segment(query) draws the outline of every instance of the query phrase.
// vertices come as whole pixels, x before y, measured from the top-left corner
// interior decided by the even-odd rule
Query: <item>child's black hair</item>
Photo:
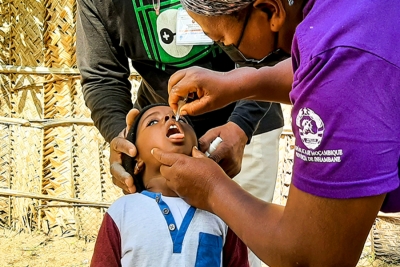
[[[127,155],[123,154],[122,155],[122,165],[127,172],[133,177],[135,186],[137,192],[141,192],[146,189],[143,180],[142,175],[135,175],[134,172],[137,161],[133,158]],[[157,104],[152,104],[145,107],[140,111],[129,131],[126,138],[129,141],[134,144],[136,143],[137,135],[137,129],[141,118],[146,111],[154,107],[161,106],[168,106],[167,104],[163,103],[155,103]],[[190,126],[194,127],[188,116],[184,116]]]

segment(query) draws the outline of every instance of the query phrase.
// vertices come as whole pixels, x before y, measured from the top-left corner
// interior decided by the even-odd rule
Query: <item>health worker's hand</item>
[[[175,153],[165,152],[155,147],[152,151],[153,156],[163,165],[160,168],[161,175],[166,178],[167,184],[168,186],[189,204],[198,208],[212,212],[212,203],[209,203],[209,197],[213,192],[214,185],[219,182],[225,179],[231,180],[230,179],[219,165],[212,160],[208,158],[201,152],[197,148],[193,148],[192,153],[192,157],[183,154]]]
[[[224,125],[211,129],[204,134],[199,140],[199,146],[202,152],[207,151],[209,147],[211,142],[217,138],[218,136],[222,138],[223,141],[219,144],[217,148],[209,157],[219,164],[224,170],[228,176],[232,178],[240,172],[241,168],[244,149],[248,139],[244,131],[236,124],[232,122],[229,122]]]
[[[135,145],[128,141],[126,137],[135,119],[139,113],[139,110],[133,109],[126,115],[126,129],[122,130],[120,134],[111,141],[110,146],[110,169],[113,183],[122,189],[124,194],[136,193],[136,188],[132,176],[123,168],[122,163],[122,153],[132,157],[136,155],[137,151]]]
[[[222,72],[218,72],[199,67],[191,67],[186,69],[180,70],[175,73],[170,77],[168,85],[169,99],[169,104],[175,113],[176,113],[178,106],[178,101],[188,96],[195,99],[193,101],[184,105],[181,110],[181,115],[190,115],[195,116],[221,108],[237,100],[236,99],[232,99],[230,90],[232,86],[233,77],[230,77],[229,73]]]

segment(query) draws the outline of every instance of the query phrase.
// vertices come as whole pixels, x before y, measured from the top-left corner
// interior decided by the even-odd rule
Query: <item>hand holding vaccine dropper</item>
[[[205,152],[205,155],[208,157],[216,150],[218,145],[223,141],[222,138],[218,137],[210,144],[210,145],[209,149]]]

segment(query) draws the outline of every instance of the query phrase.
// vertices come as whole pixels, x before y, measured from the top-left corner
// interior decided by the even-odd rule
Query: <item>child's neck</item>
[[[152,192],[156,193],[160,193],[164,196],[174,197],[178,197],[178,195],[167,186],[166,179],[159,173],[160,172],[151,174],[145,172],[143,176],[143,179],[146,190]]]

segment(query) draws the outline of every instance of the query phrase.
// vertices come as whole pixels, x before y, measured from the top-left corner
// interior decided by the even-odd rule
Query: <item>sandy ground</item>
[[[24,267],[36,267],[63,266],[68,267],[85,266],[89,266],[90,260],[92,255],[94,244],[93,242],[87,243],[74,237],[62,238],[55,237],[51,238],[39,233],[32,233],[32,234],[12,232],[4,229],[0,229],[0,266],[9,267],[7,266]]]
[[[64,267],[68,267],[89,266],[94,246],[94,242],[87,243],[74,237],[63,238],[53,237],[51,238],[39,233],[18,233],[3,229],[0,229],[0,266],[5,267],[13,266],[14,267],[47,267],[51,266]],[[388,265],[378,260],[374,260],[368,255],[368,251],[364,251],[364,256],[357,267],[397,267],[400,265]]]

